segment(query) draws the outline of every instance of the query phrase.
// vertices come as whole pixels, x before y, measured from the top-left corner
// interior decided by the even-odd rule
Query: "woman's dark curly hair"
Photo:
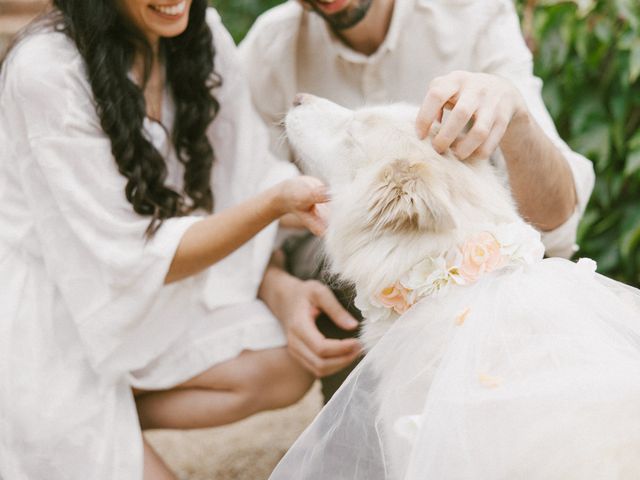
[[[221,80],[214,70],[214,49],[211,32],[205,20],[207,0],[193,0],[190,10],[188,26],[182,34],[173,38],[160,38],[160,51],[166,71],[166,80],[176,108],[172,140],[178,159],[185,165],[184,184],[184,195],[165,185],[168,170],[164,159],[142,132],[146,111],[143,89],[128,77],[137,50],[145,53],[145,84],[152,64],[152,49],[142,34],[132,27],[117,9],[116,0],[53,0],[54,9],[45,19],[73,40],[85,62],[98,116],[103,130],[110,137],[112,152],[120,173],[127,178],[125,193],[135,212],[152,217],[146,233],[149,238],[156,232],[164,219],[188,214],[196,209],[213,210],[213,195],[209,184],[214,157],[213,149],[206,136],[207,129],[219,110],[219,105],[211,90],[220,85]]]

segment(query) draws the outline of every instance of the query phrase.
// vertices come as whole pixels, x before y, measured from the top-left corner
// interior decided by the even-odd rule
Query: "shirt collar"
[[[310,23],[314,23],[316,28],[320,31],[323,37],[322,41],[329,45],[335,55],[341,57],[347,61],[354,63],[375,63],[385,53],[389,51],[393,51],[397,45],[401,34],[403,30],[403,26],[415,6],[415,0],[395,0],[391,22],[385,39],[376,52],[369,56],[365,55],[350,48],[341,41],[322,18],[314,12],[309,12],[310,17],[309,19]]]

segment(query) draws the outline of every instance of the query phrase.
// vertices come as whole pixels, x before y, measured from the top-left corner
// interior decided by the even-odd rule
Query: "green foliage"
[[[580,255],[592,257],[598,261],[600,272],[636,285],[640,284],[640,7],[637,0],[528,1],[517,0],[523,19],[523,30],[535,57],[535,71],[545,82],[543,96],[562,137],[576,150],[593,161],[597,177],[595,189],[579,231]]]
[[[257,16],[264,11],[278,4],[283,3],[283,0],[210,0],[210,2],[219,12],[225,25],[232,35],[235,41],[238,42],[242,39]]]
[[[530,46],[534,52],[536,74],[545,81],[543,96],[562,137],[576,150],[592,160],[597,174],[596,187],[579,231],[580,255],[592,257],[598,261],[600,272],[636,285],[640,285],[640,7],[637,0],[515,0],[522,18],[523,30]],[[212,3],[219,9],[225,23],[237,41],[242,38],[255,17],[282,0],[217,0]]]

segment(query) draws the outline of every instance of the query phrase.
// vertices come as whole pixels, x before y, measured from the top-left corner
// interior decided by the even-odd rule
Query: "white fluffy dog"
[[[286,117],[287,136],[309,172],[325,179],[331,187],[333,197],[326,246],[334,271],[357,287],[357,303],[365,317],[363,339],[370,352],[280,464],[272,479],[361,479],[365,480],[482,479],[640,479],[640,291],[595,274],[595,262],[544,258],[540,235],[520,218],[505,182],[487,160],[461,162],[450,154],[439,155],[413,131],[417,108],[399,105],[351,110],[305,94]]]
[[[420,259],[429,256],[435,257],[450,249],[481,225],[517,222],[519,217],[505,181],[488,161],[461,162],[451,154],[440,155],[433,149],[429,140],[419,141],[414,126],[418,108],[401,104],[368,108],[353,111],[312,95],[302,94],[297,97],[297,105],[286,116],[286,132],[291,144],[308,173],[324,179],[330,186],[332,193],[330,221],[326,239],[326,247],[333,270],[345,280],[355,284],[359,298],[369,298],[386,285],[391,284]],[[361,337],[367,349],[372,347],[397,316],[393,314],[383,319],[372,319],[365,303],[358,304],[365,317]]]

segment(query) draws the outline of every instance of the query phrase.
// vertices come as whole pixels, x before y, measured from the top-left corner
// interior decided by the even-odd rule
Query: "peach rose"
[[[411,301],[409,299],[411,291],[398,282],[384,289],[378,294],[377,298],[385,307],[393,309],[396,313],[401,314],[405,313],[412,305]]]
[[[487,232],[481,232],[469,238],[461,247],[461,263],[459,269],[459,274],[468,282],[474,282],[482,275],[500,268],[504,263],[504,259],[501,253],[501,248],[500,244],[493,235]]]

